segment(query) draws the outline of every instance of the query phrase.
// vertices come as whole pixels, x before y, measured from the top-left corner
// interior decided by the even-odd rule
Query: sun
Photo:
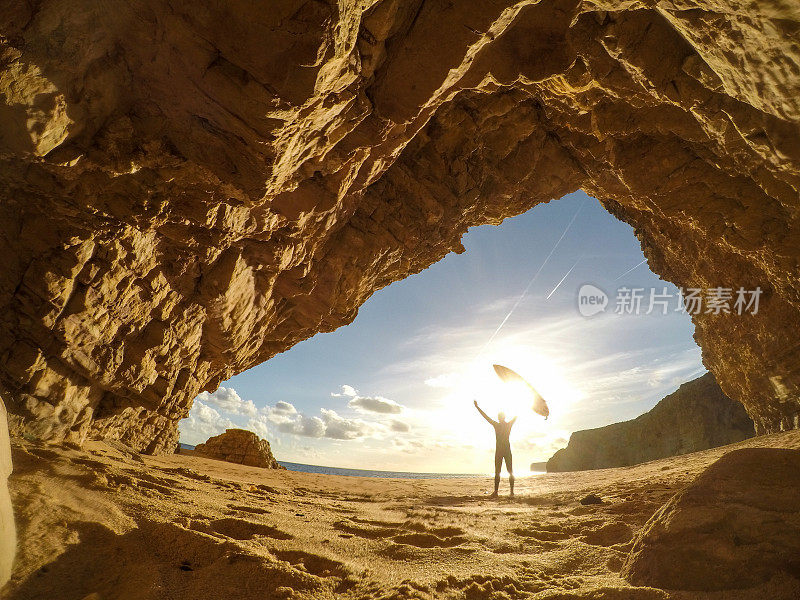
[[[475,360],[469,367],[472,382],[469,387],[482,394],[484,400],[494,402],[506,408],[507,414],[522,415],[532,411],[530,394],[523,382],[502,382],[494,372],[493,364],[501,364],[514,370],[536,389],[545,399],[554,418],[558,418],[582,398],[582,393],[570,380],[565,366],[538,352],[534,348],[513,344],[504,344],[500,343]]]
[[[471,405],[473,400],[477,400],[482,408],[493,418],[503,411],[508,419],[519,417],[516,427],[519,437],[533,433],[540,435],[561,434],[560,419],[584,397],[581,391],[570,379],[567,366],[537,352],[535,348],[499,342],[480,356],[463,364],[460,368],[447,375],[450,391],[442,401],[440,426],[453,431],[454,435],[466,441],[485,438],[485,423],[476,414]],[[495,373],[493,364],[501,364],[514,370],[533,386],[544,398],[550,410],[550,416],[548,420],[533,412],[531,394],[522,382],[504,383]]]

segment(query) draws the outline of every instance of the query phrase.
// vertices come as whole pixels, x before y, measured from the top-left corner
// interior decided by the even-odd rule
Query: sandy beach
[[[13,576],[4,596],[11,600],[58,599],[92,600],[322,598],[382,599],[421,598],[514,599],[518,598],[667,599],[776,599],[800,597],[797,580],[777,577],[763,586],[740,592],[689,593],[630,586],[618,573],[637,533],[658,508],[715,460],[732,449],[748,447],[800,448],[800,431],[754,438],[738,444],[632,467],[519,478],[517,498],[488,499],[492,484],[490,478],[409,480],[344,477],[252,468],[183,454],[164,457],[140,456],[102,442],[91,442],[83,449],[16,440],[13,456],[15,472],[10,481],[21,542]],[[602,497],[603,504],[584,506],[579,500],[591,493]]]

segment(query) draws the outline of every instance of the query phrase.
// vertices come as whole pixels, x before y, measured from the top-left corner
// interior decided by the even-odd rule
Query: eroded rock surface
[[[196,452],[211,458],[249,466],[276,469],[283,469],[272,454],[269,442],[260,438],[253,432],[241,429],[227,429],[224,433],[210,438],[206,442],[195,447]]]
[[[567,447],[556,452],[547,463],[547,472],[559,472],[627,466],[739,442],[754,435],[754,426],[741,404],[727,397],[722,391],[710,372],[681,386],[678,390],[662,399],[653,409],[635,419],[594,429],[574,432],[571,436]]]
[[[704,591],[750,588],[781,574],[800,579],[800,451],[787,449],[751,448],[730,452],[713,464],[684,490],[678,493],[653,516],[638,536],[622,572],[632,583],[668,589]]]
[[[700,314],[694,319],[705,362],[730,397],[743,402],[760,433],[800,426],[800,298],[798,212],[800,181],[800,51],[797,41],[800,6],[787,0],[754,4],[730,0],[617,2],[565,0],[523,1],[279,1],[264,5],[237,0],[176,5],[157,0],[134,0],[109,8],[100,2],[7,2],[0,10],[0,247],[0,382],[9,387],[13,427],[44,438],[81,440],[100,435],[150,453],[171,452],[177,441],[177,421],[186,416],[195,395],[313,335],[349,323],[372,292],[463,249],[459,241],[468,226],[498,221],[581,187],[634,227],[653,271],[683,287],[763,288],[757,315]]]

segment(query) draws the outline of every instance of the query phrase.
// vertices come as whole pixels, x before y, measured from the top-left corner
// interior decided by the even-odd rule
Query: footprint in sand
[[[190,469],[181,467],[182,468],[159,468],[159,470],[165,473],[177,475],[198,481],[207,482],[211,482],[211,477],[207,475],[203,474],[199,474],[192,471]]]
[[[129,474],[136,482],[138,486],[163,492],[164,493],[173,494],[175,490],[182,489],[186,489],[178,479],[157,477],[138,470],[125,469],[125,472]]]
[[[633,536],[633,531],[629,525],[619,521],[600,519],[594,519],[581,522],[562,525],[555,524],[551,525],[535,524],[520,528],[512,529],[512,533],[522,537],[534,540],[540,543],[558,545],[555,543],[569,539],[577,539],[589,545],[608,547],[629,542]]]
[[[362,519],[354,519],[335,522],[333,527],[342,532],[339,537],[350,537],[354,535],[365,539],[390,541],[390,545],[381,551],[382,555],[399,560],[415,559],[420,550],[445,549],[452,549],[467,550],[461,547],[468,541],[464,535],[465,531],[460,528],[451,526],[441,527],[433,527],[425,523],[417,521],[409,521],[397,522]]]
[[[227,506],[234,511],[244,512],[252,514],[270,514],[270,511],[266,509],[244,505],[228,504]]]
[[[633,529],[628,525],[621,522],[611,522],[594,529],[586,532],[580,539],[587,544],[606,547],[613,546],[630,542],[633,536]]]
[[[573,532],[566,531],[557,526],[531,526],[529,527],[517,528],[510,530],[515,534],[521,537],[533,539],[538,542],[559,542],[573,537]]]
[[[441,594],[450,590],[459,591],[459,597],[480,599],[485,598],[506,598],[521,599],[530,597],[529,591],[523,582],[511,577],[495,577],[480,575],[476,575],[465,579],[460,580],[453,576],[436,584],[434,589]]]
[[[268,485],[262,484],[257,485],[250,485],[247,491],[252,494],[260,496],[266,496],[281,495],[283,492],[275,488]]]
[[[174,479],[171,477],[156,477],[147,473],[133,469],[124,469],[124,471],[133,477],[153,484],[172,488],[183,488],[183,484],[178,479]]]
[[[94,471],[99,472],[104,472],[109,470],[109,465],[105,463],[96,460],[85,458],[72,458],[71,461],[76,464],[86,467]]]
[[[274,527],[265,524],[233,518],[223,518],[206,522],[200,521],[196,521],[191,524],[191,529],[202,532],[238,540],[249,540],[260,536],[280,540],[286,540],[293,539],[292,535]]]
[[[287,562],[297,569],[301,570],[320,577],[341,577],[345,576],[349,573],[343,563],[325,557],[296,550],[273,550],[272,553],[278,559]]]
[[[418,547],[419,548],[449,548],[461,545],[467,541],[462,537],[440,537],[431,533],[408,533],[394,536],[391,540],[397,544],[404,544]]]
[[[63,459],[62,455],[54,451],[44,448],[28,447],[27,452],[34,457],[45,461],[54,462]]]
[[[396,522],[361,519],[353,519],[334,522],[334,528],[347,534],[354,535],[367,539],[388,539],[397,544],[402,544],[424,548],[433,548],[437,547],[446,548],[457,546],[466,542],[465,538],[461,536],[465,533],[463,529],[456,527],[430,527],[424,523],[413,521]]]
[[[338,530],[352,536],[354,535],[366,539],[385,539],[397,534],[399,530],[397,526],[388,526],[384,525],[380,526],[359,524],[352,520],[344,520],[333,523],[333,527]]]

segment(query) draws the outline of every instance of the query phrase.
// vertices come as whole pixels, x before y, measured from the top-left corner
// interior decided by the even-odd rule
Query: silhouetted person
[[[514,477],[513,472],[512,455],[509,438],[511,429],[517,418],[515,417],[509,421],[505,421],[505,415],[502,411],[498,413],[498,422],[492,419],[478,406],[477,399],[473,402],[476,408],[486,421],[492,425],[495,431],[496,437],[495,470],[494,491],[491,497],[497,497],[500,483],[500,474],[503,460],[505,460],[507,471],[509,475],[510,491],[510,495],[514,496]]]

